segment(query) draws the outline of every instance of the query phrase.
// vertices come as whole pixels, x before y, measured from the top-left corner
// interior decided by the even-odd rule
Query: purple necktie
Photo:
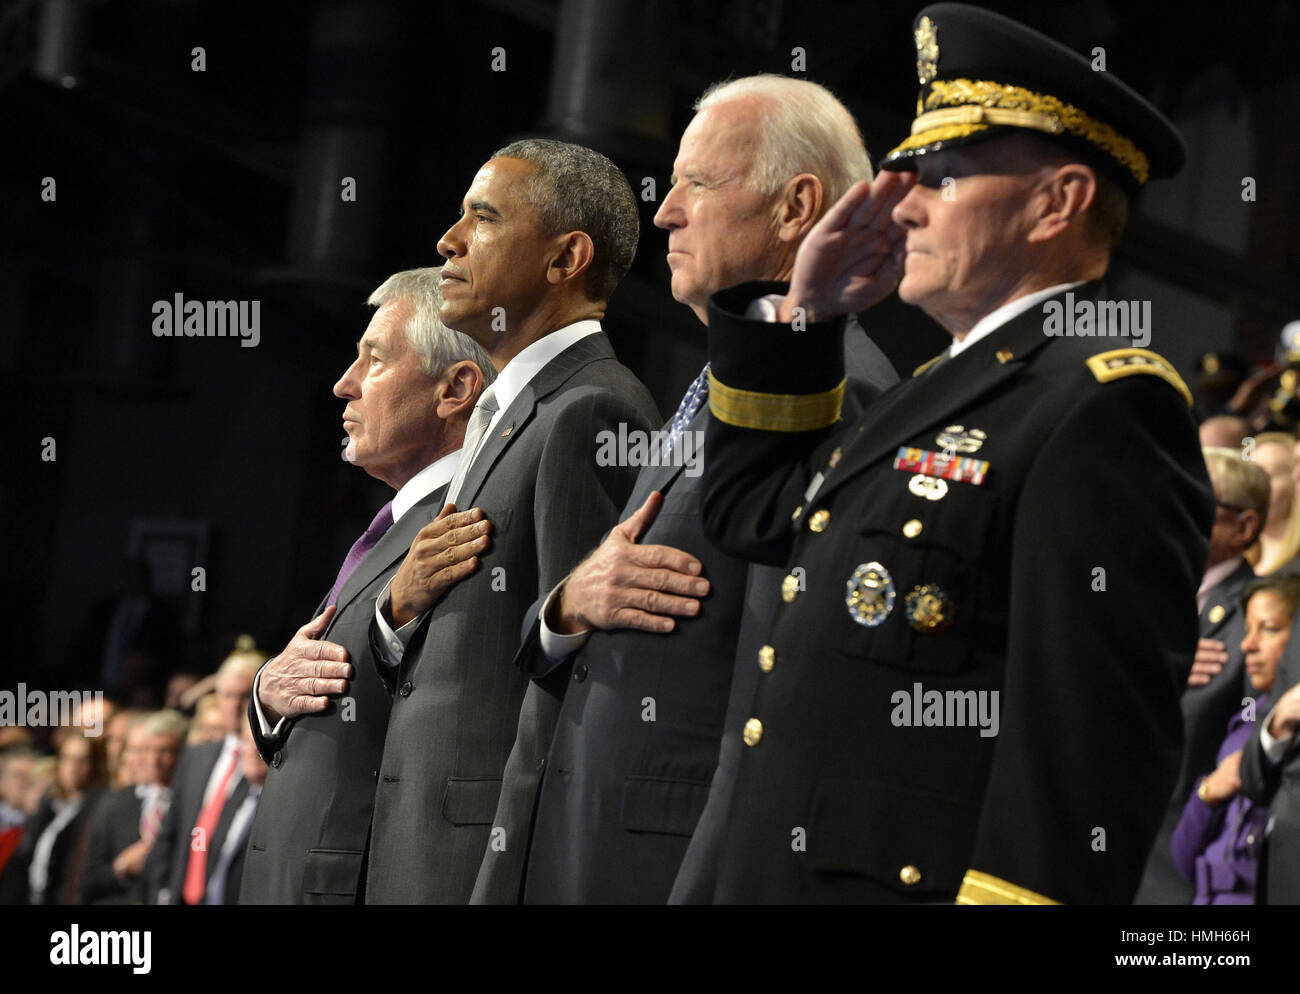
[[[380,509],[363,535],[358,538],[349,551],[342,565],[328,598],[327,605],[337,604],[338,595],[355,570],[393,524],[392,500]]]

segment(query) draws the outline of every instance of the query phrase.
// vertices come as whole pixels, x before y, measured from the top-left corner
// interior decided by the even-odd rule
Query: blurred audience
[[[162,710],[136,718],[128,731],[123,763],[131,766],[128,783],[105,796],[88,830],[80,893],[81,904],[143,903],[144,896],[142,872],[170,802],[170,785],[187,730],[188,720],[176,710]]]
[[[1180,871],[1195,884],[1194,904],[1254,904],[1257,874],[1268,815],[1267,807],[1243,793],[1240,772],[1242,752],[1254,728],[1257,709],[1264,711],[1292,630],[1293,619],[1300,604],[1300,577],[1284,574],[1253,582],[1242,597],[1247,629],[1241,644],[1248,678],[1260,696],[1257,701],[1248,701],[1228,720],[1227,733],[1218,751],[1218,766],[1209,774],[1201,778],[1186,804],[1172,839],[1172,855]]]
[[[223,717],[216,693],[212,692],[199,699],[195,707],[194,718],[190,728],[187,744],[192,746],[206,742],[222,741],[226,734],[225,721]]]
[[[1240,710],[1243,696],[1255,697],[1246,672],[1241,644],[1245,633],[1245,615],[1240,596],[1256,576],[1242,554],[1256,541],[1268,512],[1271,482],[1261,466],[1243,459],[1240,448],[1206,448],[1204,454],[1216,502],[1210,537],[1209,562],[1198,592],[1199,636],[1192,669],[1181,702],[1184,733],[1183,758],[1166,813],[1152,848],[1136,898],[1135,904],[1189,904],[1195,890],[1173,861],[1171,841],[1196,777],[1213,765],[1228,719]]]
[[[236,649],[223,661],[216,678],[217,707],[222,721],[223,737],[220,741],[200,743],[185,750],[175,771],[171,803],[144,870],[146,903],[175,904],[202,904],[208,878],[211,844],[226,803],[243,781],[240,738],[256,672],[267,657],[248,636],[239,636]]]
[[[1271,485],[1268,517],[1257,543],[1245,556],[1259,576],[1267,576],[1279,571],[1293,572],[1300,568],[1300,513],[1296,513],[1296,484],[1293,474],[1296,468],[1295,437],[1282,432],[1266,432],[1255,436],[1253,453],[1249,457],[1269,475]]]
[[[210,847],[212,855],[203,900],[204,904],[237,904],[249,834],[269,768],[259,754],[249,724],[245,718],[241,738],[241,769],[243,778],[222,809]]]
[[[1203,448],[1227,448],[1240,450],[1242,441],[1249,433],[1249,427],[1245,419],[1234,415],[1218,415],[1206,419],[1199,427],[1200,441]]]
[[[81,838],[107,781],[107,762],[102,738],[79,735],[65,735],[60,746],[54,782],[25,826],[22,840],[0,878],[0,904],[59,904],[76,903],[81,865]]]

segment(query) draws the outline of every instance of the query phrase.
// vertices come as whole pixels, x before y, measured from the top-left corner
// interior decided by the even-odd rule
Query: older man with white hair
[[[473,899],[538,903],[664,903],[705,803],[718,756],[737,652],[748,663],[757,644],[754,628],[772,605],[748,592],[777,586],[753,582],[758,570],[713,548],[703,535],[700,513],[701,479],[686,469],[686,452],[698,460],[708,414],[707,366],[687,389],[675,416],[664,426],[665,458],[642,470],[618,524],[591,555],[530,612],[517,662],[534,678],[531,696],[563,696],[557,721],[520,728],[494,823],[511,839],[525,835],[537,809],[524,882],[524,848],[488,848]],[[827,208],[858,180],[872,177],[868,155],[850,112],[825,88],[807,81],[764,75],[729,81],[705,92],[681,140],[671,188],[654,219],[667,233],[673,295],[705,321],[708,294],[744,280],[788,278],[799,243]],[[860,330],[845,337],[849,410],[897,380],[890,363]]]

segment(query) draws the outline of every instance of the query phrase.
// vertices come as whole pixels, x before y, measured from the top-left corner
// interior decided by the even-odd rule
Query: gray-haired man
[[[354,545],[317,614],[260,673],[249,714],[257,747],[270,768],[251,833],[240,903],[350,903],[362,896],[359,887],[379,765],[390,706],[371,654],[368,635],[378,593],[385,588],[418,533],[427,526],[454,561],[445,579],[450,583],[472,553],[464,539],[465,515],[441,513],[448,483],[454,472],[469,416],[482,390],[497,374],[485,351],[470,338],[445,327],[439,319],[439,269],[418,269],[390,276],[368,299],[377,309],[357,346],[357,356],[333,389],[345,403],[342,425],[349,438],[345,458],[397,491]]]

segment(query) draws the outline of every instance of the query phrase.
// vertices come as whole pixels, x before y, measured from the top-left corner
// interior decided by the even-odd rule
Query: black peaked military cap
[[[1174,176],[1184,165],[1185,150],[1181,136],[1169,120],[1149,102],[1107,70],[1094,70],[1089,60],[1044,35],[1002,15],[963,4],[943,3],[924,8],[914,22],[920,92],[912,134],[882,160],[881,169],[915,170],[917,157],[951,146],[964,145],[1026,129],[1063,146],[1113,177],[1132,196],[1148,179]]]

